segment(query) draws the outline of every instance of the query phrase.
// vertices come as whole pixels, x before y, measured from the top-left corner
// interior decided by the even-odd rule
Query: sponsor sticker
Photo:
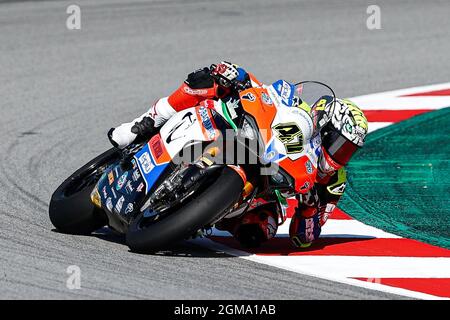
[[[161,144],[161,140],[159,139],[155,139],[151,144],[151,148],[156,159],[159,159],[163,153],[163,149]]]
[[[107,191],[106,190],[106,186],[104,186],[102,190],[103,196],[105,199],[108,197]]]
[[[154,166],[151,160],[150,156],[148,152],[144,152],[139,158],[139,162],[141,163],[144,173],[147,174],[154,168]]]
[[[113,207],[112,200],[111,198],[107,198],[106,202],[106,206],[109,211],[112,211]]]
[[[323,225],[327,220],[330,215],[333,211],[335,209],[336,205],[330,203],[326,205],[325,211],[324,211],[322,216],[321,217],[321,224]]]
[[[116,189],[117,191],[121,189],[125,183],[127,179],[128,173],[127,171],[126,173],[125,173],[119,178],[117,182]]]
[[[263,157],[266,162],[270,162],[274,159],[277,154],[276,151],[272,150],[264,154],[264,157]]]
[[[191,111],[187,111],[184,115],[179,123],[170,130],[166,139],[166,143],[169,144],[173,141],[181,138],[186,136],[186,131],[194,124],[197,119],[193,117],[193,113]],[[178,135],[174,136],[173,138],[173,134],[178,131]],[[184,127],[182,129],[178,130],[178,129],[182,127]],[[180,134],[179,130],[180,132],[181,130],[181,136]]]
[[[126,185],[126,189],[129,194],[131,194],[134,190],[131,184],[131,181],[128,181]]]
[[[144,187],[144,183],[142,181],[139,186],[138,186],[136,190],[137,192],[141,192],[142,191]]]
[[[134,207],[133,203],[128,203],[127,208],[126,206],[125,213],[126,215],[132,212],[134,208]]]
[[[264,92],[261,95],[261,96],[263,103],[267,104],[268,105],[272,105],[273,103],[270,97]]]
[[[114,181],[114,175],[113,171],[112,171],[108,173],[108,179],[110,186]]]
[[[134,180],[135,182],[139,180],[141,178],[141,174],[140,174],[139,170],[135,170],[132,175],[133,182]]]
[[[200,107],[198,112],[199,112],[203,125],[207,132],[210,139],[214,139],[215,135],[215,130],[213,125],[206,108],[204,107]]]
[[[281,91],[280,95],[284,102],[287,104],[289,100],[291,93],[291,86],[285,81],[283,81],[281,89]]]
[[[115,208],[116,212],[120,213],[122,209],[123,204],[125,199],[123,195],[117,202]]]
[[[312,174],[313,173],[313,169],[312,162],[309,160],[307,160],[305,164],[306,170],[308,174]]]
[[[314,235],[314,222],[313,218],[309,218],[305,219],[305,221],[306,226],[305,227],[305,237],[307,242],[311,242],[315,240]]]
[[[112,188],[110,189],[115,199],[117,198],[117,196],[114,190],[114,188]]]
[[[310,185],[310,184],[307,180],[300,189],[300,190],[304,191],[302,190],[306,190],[309,189]]]
[[[330,193],[337,195],[342,195],[344,192],[346,185],[345,181],[344,183],[340,184],[341,185],[336,186],[333,188],[327,187]]]
[[[257,99],[255,97],[252,93],[248,93],[244,95],[240,98],[246,100],[247,100],[251,102],[253,102]]]
[[[203,95],[207,94],[208,91],[205,89],[193,89],[188,86],[184,86],[184,91],[187,93],[191,95]]]

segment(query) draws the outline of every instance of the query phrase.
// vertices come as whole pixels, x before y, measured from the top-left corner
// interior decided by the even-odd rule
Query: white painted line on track
[[[402,257],[368,256],[315,256],[301,255],[287,256],[257,255],[262,261],[267,260],[283,268],[290,267],[300,273],[313,271],[318,274],[325,274],[329,273],[338,278],[450,278],[450,258],[420,257]]]
[[[400,89],[396,90],[386,91],[370,94],[358,96],[353,97],[348,99],[355,99],[363,97],[381,97],[385,98],[390,97],[396,97],[424,92],[428,92],[441,90],[450,89],[450,82],[445,83],[437,84],[422,86],[412,87],[404,89]]]
[[[370,133],[377,130],[388,126],[394,123],[390,122],[369,122],[369,127],[368,125],[369,133]]]
[[[327,271],[324,273],[319,273],[315,271],[307,270],[299,270],[291,263],[281,264],[270,256],[260,256],[236,249],[234,249],[206,238],[202,238],[189,241],[214,251],[223,252],[227,254],[251,261],[294,272],[308,276],[363,288],[367,289],[380,291],[417,299],[436,300],[450,300],[445,298],[409,290],[380,284],[371,282],[367,282],[349,278],[335,276],[333,273],[333,266],[329,265]]]
[[[378,97],[374,97],[370,96],[365,96],[353,98],[349,99],[355,103],[364,110],[423,110],[421,109],[430,110],[435,110],[450,106],[449,103],[449,97],[443,96],[421,97],[391,97],[385,98],[377,96]]]

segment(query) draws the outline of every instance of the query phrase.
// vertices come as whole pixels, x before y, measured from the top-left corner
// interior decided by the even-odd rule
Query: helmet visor
[[[349,161],[355,152],[358,148],[358,146],[346,138],[337,131],[333,129],[325,132],[322,136],[322,144],[325,149],[333,160],[344,167]]]

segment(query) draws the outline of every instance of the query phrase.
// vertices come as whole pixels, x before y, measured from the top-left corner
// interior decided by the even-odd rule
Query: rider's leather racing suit
[[[338,202],[344,191],[346,183],[346,173],[344,168],[323,159],[318,163],[318,173],[315,184],[308,193],[296,195],[298,203],[289,228],[290,237],[294,245],[298,247],[307,247],[320,236],[322,227]],[[169,96],[157,100],[149,110],[138,118],[130,122],[111,129],[108,134],[111,141],[116,147],[122,148],[135,141],[141,131],[132,130],[133,125],[146,124],[145,120],[153,119],[150,126],[159,127],[165,123],[171,116],[180,111],[197,105],[207,99],[218,99],[234,93],[232,89],[219,84],[216,77],[211,76],[211,69],[206,67],[190,73],[184,83]],[[215,227],[231,232],[244,246],[254,246],[275,236],[277,229],[277,209],[271,204],[259,206],[238,218],[224,219]],[[238,73],[236,80],[243,84],[242,88],[263,86],[254,76],[236,65]]]

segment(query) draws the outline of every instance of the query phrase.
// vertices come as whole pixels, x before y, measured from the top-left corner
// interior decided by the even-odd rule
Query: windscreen
[[[334,107],[335,97],[334,91],[330,87],[323,83],[315,81],[306,81],[295,84],[295,88],[294,99],[298,100],[299,107],[307,111],[311,116],[313,120],[314,130],[319,131],[328,121],[327,115],[330,114],[329,109]]]

